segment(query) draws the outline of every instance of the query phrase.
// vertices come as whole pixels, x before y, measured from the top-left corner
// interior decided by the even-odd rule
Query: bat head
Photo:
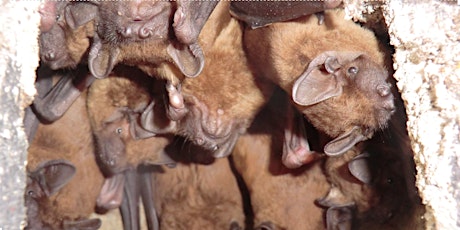
[[[340,155],[359,142],[370,138],[376,130],[386,127],[388,121],[395,110],[394,99],[388,79],[388,73],[384,68],[376,63],[366,54],[359,52],[345,52],[327,51],[313,59],[304,73],[298,78],[293,87],[292,97],[295,102],[314,126],[335,139],[325,146],[325,153],[329,155]]]

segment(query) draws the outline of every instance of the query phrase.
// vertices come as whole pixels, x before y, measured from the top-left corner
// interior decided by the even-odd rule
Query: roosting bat
[[[159,90],[164,88],[164,83],[148,76],[140,70],[132,67],[120,66],[108,78],[96,80],[89,89],[88,96],[88,112],[97,147],[97,157],[104,172],[109,175],[118,173],[142,163],[151,164],[163,164],[174,163],[162,150],[170,141],[170,137],[155,134],[142,129],[139,124],[140,115],[149,104],[154,101],[154,93],[156,93],[156,98],[161,97],[164,92]],[[158,91],[154,92],[155,87]]]
[[[42,24],[47,23],[51,23],[49,19],[53,14],[57,18],[53,22],[50,29],[46,31],[41,31],[39,42],[41,64],[48,66],[52,69],[70,68],[75,69],[79,63],[87,61],[82,61],[86,54],[90,44],[90,39],[94,34],[94,23],[91,19],[94,15],[97,9],[95,5],[79,2],[73,2],[63,1],[57,2],[47,1],[44,5],[42,11],[52,11],[47,13],[42,13]],[[61,72],[62,77],[56,85],[47,93],[43,93],[36,98],[34,102],[34,108],[37,114],[43,119],[49,122],[52,122],[60,118],[71,105],[84,89],[90,85],[94,79],[88,72],[83,70],[86,68],[79,67],[77,71],[65,71]],[[50,78],[57,73],[48,73],[52,76],[38,76]]]
[[[180,142],[185,140],[179,139],[177,145],[171,146],[170,152],[173,159],[178,162],[175,168],[162,167],[156,170],[154,174],[153,186],[155,204],[157,208],[160,221],[160,229],[221,229],[240,230],[245,229],[245,219],[243,208],[242,197],[240,193],[236,179],[233,174],[229,164],[228,158],[215,159],[209,152],[199,147],[189,144],[181,145]]]
[[[281,23],[274,23],[268,26],[252,30],[248,28],[245,32],[245,42],[248,58],[257,70],[260,77],[268,78],[280,86],[291,95],[296,106],[314,126],[334,139],[325,146],[324,151],[327,155],[340,155],[359,142],[370,138],[375,131],[385,127],[395,108],[391,91],[391,84],[387,82],[389,75],[384,67],[383,55],[379,50],[378,42],[373,33],[350,21],[344,19],[343,10],[327,10],[324,16],[325,21],[322,25],[318,25],[315,18],[311,16]]]
[[[230,11],[233,16],[247,23],[252,29],[265,26],[275,22],[287,21],[316,13],[319,13],[325,10],[334,8],[341,4],[342,0],[327,0],[325,1],[232,1]]]
[[[203,29],[199,37],[199,41],[205,54],[206,63],[199,78],[185,78],[178,84],[172,82],[168,84],[167,89],[169,97],[167,112],[169,118],[177,123],[177,134],[185,137],[194,143],[214,152],[214,156],[221,157],[228,155],[237,139],[238,135],[244,132],[257,112],[264,105],[272,90],[272,84],[267,82],[263,79],[256,79],[248,65],[242,45],[242,27],[238,21],[230,16],[228,9],[229,2],[220,2],[214,10]],[[146,110],[142,120],[143,127],[156,127],[148,123],[152,122],[146,117],[150,111]],[[169,70],[168,74],[175,74]]]
[[[162,30],[154,30],[158,32],[142,39],[134,33],[132,38],[124,36],[118,28],[131,28],[131,31],[137,31],[141,28],[152,26],[148,23],[163,23],[166,19],[160,20],[170,9],[170,2],[143,2],[138,4],[154,4],[153,8],[164,6],[163,11],[158,11],[153,20],[145,20],[139,19],[134,25],[125,17],[115,17],[118,8],[124,4],[129,4],[126,9],[119,11],[127,15],[132,14],[129,9],[134,7],[127,2],[121,2],[105,7],[99,6],[99,16],[107,26],[101,24],[98,33],[99,38],[95,38],[90,54],[89,65],[91,72],[98,77],[104,77],[109,73],[115,64],[121,62],[128,65],[136,65],[150,76],[168,80],[169,102],[168,117],[177,123],[177,134],[185,136],[195,143],[216,151],[215,156],[226,156],[236,140],[236,136],[245,129],[256,110],[264,103],[264,96],[261,92],[262,83],[254,79],[247,65],[241,42],[242,28],[238,21],[230,16],[228,12],[228,3],[222,3],[215,9],[198,37],[198,42],[183,47],[184,43],[178,43],[170,38],[168,34],[158,35]],[[156,129],[149,119],[143,119],[143,126]],[[186,76],[194,76],[201,72],[202,78],[186,78]],[[201,50],[205,53],[207,65],[203,66],[204,55]],[[143,118],[153,117],[146,112]],[[211,9],[203,5],[203,10]],[[199,43],[201,48],[194,47]],[[171,64],[170,60],[174,61],[175,65]],[[174,21],[176,26],[181,24]]]
[[[336,222],[334,218],[326,217],[327,222],[332,228],[352,225],[354,229],[405,229],[409,228],[420,229],[424,226],[423,220],[420,216],[423,211],[423,207],[420,202],[415,185],[415,166],[407,132],[405,128],[406,121],[401,99],[396,100],[398,110],[389,122],[389,127],[384,130],[384,135],[375,137],[351,149],[341,156],[327,158],[325,166],[325,171],[332,186],[326,197],[322,198],[318,202],[326,207],[331,217],[341,217],[341,222]]]
[[[94,17],[98,7],[85,3],[62,1],[46,1],[42,10],[41,26],[50,29],[46,30],[41,30],[39,42],[40,50],[40,58],[42,62],[48,65],[53,69],[58,69],[70,67],[72,68],[82,61],[83,56],[87,51],[90,45],[90,39],[94,34],[94,21],[90,19]],[[53,21],[50,19],[54,15]]]
[[[27,175],[27,186],[25,192],[25,202],[27,209],[27,229],[98,229],[101,223],[99,219],[88,219],[91,213],[95,212],[96,201],[102,186],[104,178],[95,161],[94,150],[89,123],[86,112],[85,99],[86,97],[84,93],[73,105],[62,119],[51,124],[39,124],[36,134],[28,150]]]
[[[315,205],[315,200],[323,195],[330,187],[322,170],[322,160],[318,160],[302,167],[294,169],[289,169],[283,165],[284,148],[295,142],[301,142],[305,135],[300,135],[284,144],[280,140],[284,140],[286,132],[296,132],[292,130],[286,130],[286,119],[293,119],[293,117],[287,114],[287,108],[292,106],[288,97],[281,90],[277,90],[267,105],[257,116],[248,131],[239,138],[231,155],[236,171],[240,173],[248,189],[254,216],[254,228],[260,230],[291,229],[323,229],[323,212],[321,208]],[[294,122],[295,124],[305,129],[305,125]],[[311,140],[311,144],[317,143]],[[297,110],[295,113],[301,114]]]
[[[151,200],[150,172],[138,172],[137,167],[144,164],[154,165],[174,163],[163,150],[170,142],[171,137],[164,135],[157,135],[142,129],[139,125],[139,117],[148,104],[154,105],[155,100],[161,101],[164,91],[164,82],[151,78],[141,71],[133,67],[118,66],[108,78],[96,80],[89,89],[87,107],[97,148],[96,154],[99,165],[105,174],[110,176],[104,185],[108,190],[99,197],[98,205],[106,209],[120,207],[125,228],[136,229],[139,225],[139,215],[138,204],[140,195],[144,202],[147,219],[154,230],[156,220],[155,209]],[[166,118],[164,107],[156,112],[163,112],[163,117]],[[159,121],[168,122],[165,118]],[[157,119],[160,114],[156,114]]]

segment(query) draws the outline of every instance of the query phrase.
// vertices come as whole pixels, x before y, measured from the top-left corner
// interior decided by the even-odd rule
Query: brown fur
[[[423,229],[425,225],[422,217],[424,208],[418,195],[415,185],[415,166],[413,160],[413,154],[411,150],[408,135],[405,129],[405,117],[403,109],[399,109],[395,115],[390,121],[389,128],[384,131],[383,137],[377,136],[359,146],[355,147],[339,157],[330,157],[326,160],[325,171],[328,177],[328,181],[340,192],[339,197],[335,197],[340,204],[354,203],[356,206],[356,217],[355,228],[360,229]],[[372,184],[364,184],[360,182],[349,173],[347,166],[348,162],[354,157],[364,151],[370,152],[369,165],[373,177]]]
[[[206,60],[206,64],[200,76],[196,78],[187,78],[181,83],[185,101],[190,111],[186,118],[180,122],[180,133],[196,142],[197,137],[202,138],[196,131],[202,129],[205,137],[211,143],[203,145],[209,147],[215,145],[222,146],[222,141],[218,138],[231,139],[243,132],[249,125],[256,113],[265,102],[271,89],[265,82],[255,79],[248,65],[242,46],[242,28],[239,22],[231,17],[228,11],[228,2],[220,2],[205,25],[199,38]],[[195,99],[204,106],[202,107],[196,105]],[[196,117],[199,112],[203,113],[201,117]],[[229,148],[221,156],[229,153]],[[221,124],[216,126],[211,124]],[[231,135],[227,138],[223,136]]]
[[[181,64],[174,64],[173,58],[167,52],[168,47],[184,45],[172,39],[170,34],[133,42],[116,42],[112,44],[101,44],[100,48],[94,45],[92,50],[103,55],[93,57],[95,61],[90,61],[90,69],[102,76],[111,64],[121,63],[138,67],[152,77],[164,79],[176,86],[180,84],[184,99],[186,117],[180,121],[178,134],[185,136],[195,143],[210,149],[218,148],[220,152],[215,155],[222,156],[227,155],[238,134],[248,126],[255,113],[265,101],[265,95],[261,92],[270,92],[270,88],[261,80],[255,80],[248,66],[242,43],[242,26],[237,20],[231,17],[228,11],[229,2],[221,2],[214,10],[201,32],[198,41],[202,50],[202,56],[206,63],[203,68],[200,75],[195,78],[186,78],[184,73],[180,69]]]
[[[374,34],[349,20],[345,20],[343,10],[327,10],[324,15],[325,19],[323,25],[318,25],[318,19],[314,16],[309,16],[285,23],[275,23],[267,27],[245,31],[245,43],[249,58],[254,66],[259,71],[259,75],[270,79],[280,86],[287,92],[292,95],[292,90],[294,83],[314,58],[325,51],[359,51],[365,53],[373,61],[383,68],[384,64],[383,55],[379,50],[378,42]],[[375,100],[370,100],[369,96],[358,90],[352,84],[344,87],[343,95],[309,106],[297,106],[307,117],[314,126],[331,136],[335,137],[348,130],[355,125],[362,126],[372,130],[384,127],[388,118],[378,119],[380,115]]]
[[[259,227],[264,223],[271,223],[272,229],[323,229],[323,213],[321,208],[315,205],[315,200],[323,195],[328,190],[329,185],[322,171],[322,161],[317,161],[296,169],[289,169],[284,166],[281,160],[283,146],[281,141],[284,137],[283,107],[275,103],[264,109],[256,118],[252,126],[248,129],[248,133],[240,137],[232,153],[236,170],[240,173],[248,188],[254,215],[254,226]],[[283,104],[290,103],[284,99]]]
[[[42,199],[39,202],[38,216],[43,223],[53,229],[62,229],[63,221],[69,221],[87,218],[95,211],[96,200],[103,182],[103,177],[98,167],[94,158],[94,148],[85,103],[86,93],[76,100],[67,113],[59,120],[51,124],[40,124],[36,133],[35,137],[28,150],[27,172],[33,172],[38,165],[45,161],[57,159],[64,159],[72,163],[77,169],[76,173],[69,183],[51,197]]]
[[[135,68],[119,67],[109,78],[96,80],[89,89],[87,106],[93,132],[99,145],[112,145],[111,138],[116,138],[117,134],[115,132],[118,127],[123,129],[120,139],[124,148],[124,150],[121,161],[123,165],[117,165],[123,169],[130,167],[135,167],[139,164],[144,163],[158,163],[158,155],[169,142],[170,138],[163,136],[157,136],[145,139],[135,139],[130,132],[130,118],[128,114],[138,114],[133,118],[137,118],[146,106],[151,102],[153,94],[151,90],[161,88],[162,85],[160,81],[155,81]],[[106,125],[116,114],[120,114],[120,119],[112,122],[113,126]],[[98,149],[99,154],[102,149]]]
[[[229,153],[231,147],[225,145],[236,140],[237,135],[245,130],[271,90],[271,86],[261,79],[255,79],[248,66],[242,43],[242,26],[237,20],[232,18],[228,11],[228,2],[221,2],[216,8],[205,25],[199,37],[199,42],[203,51],[206,63],[200,75],[195,78],[186,78],[175,66],[171,64],[171,60],[166,53],[166,48],[169,43],[165,40],[160,40],[132,43],[120,46],[120,53],[118,61],[132,65],[136,65],[149,75],[165,79],[176,85],[180,84],[188,113],[179,123],[179,129],[178,134],[185,136],[195,143],[211,149],[217,146],[223,152],[216,155],[223,156]]]
[[[196,149],[192,149],[187,153],[183,152],[177,153],[176,158],[180,162],[173,168],[163,167],[154,174],[154,196],[156,208],[160,221],[160,228],[165,230],[174,229],[191,229],[195,230],[202,229],[244,229],[244,218],[242,199],[236,180],[230,168],[229,162],[227,158],[215,159],[209,156],[204,158],[204,153]]]

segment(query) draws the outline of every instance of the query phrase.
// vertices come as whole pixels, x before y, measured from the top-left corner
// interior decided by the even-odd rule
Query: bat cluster
[[[25,113],[24,124],[29,141],[25,203],[27,210],[27,229],[99,229],[102,223],[93,213],[103,214],[112,209],[120,209],[124,229],[141,229],[140,215],[145,215],[147,229],[253,229],[264,230],[287,229],[402,229],[406,226],[422,228],[424,223],[420,216],[423,211],[415,185],[415,169],[404,121],[404,110],[387,68],[388,53],[372,31],[344,18],[341,1],[272,2],[256,1],[89,1],[44,1],[39,10],[41,15],[39,44],[41,65],[37,71],[36,87],[39,94]],[[145,209],[140,214],[140,201]]]

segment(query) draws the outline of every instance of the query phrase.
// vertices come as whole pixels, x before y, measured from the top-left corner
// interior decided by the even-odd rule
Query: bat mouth
[[[107,152],[109,153],[100,153],[96,154],[97,156],[98,165],[100,166],[101,170],[105,175],[110,176],[115,175],[124,171],[129,168],[128,162],[127,161],[126,156],[121,153]]]

